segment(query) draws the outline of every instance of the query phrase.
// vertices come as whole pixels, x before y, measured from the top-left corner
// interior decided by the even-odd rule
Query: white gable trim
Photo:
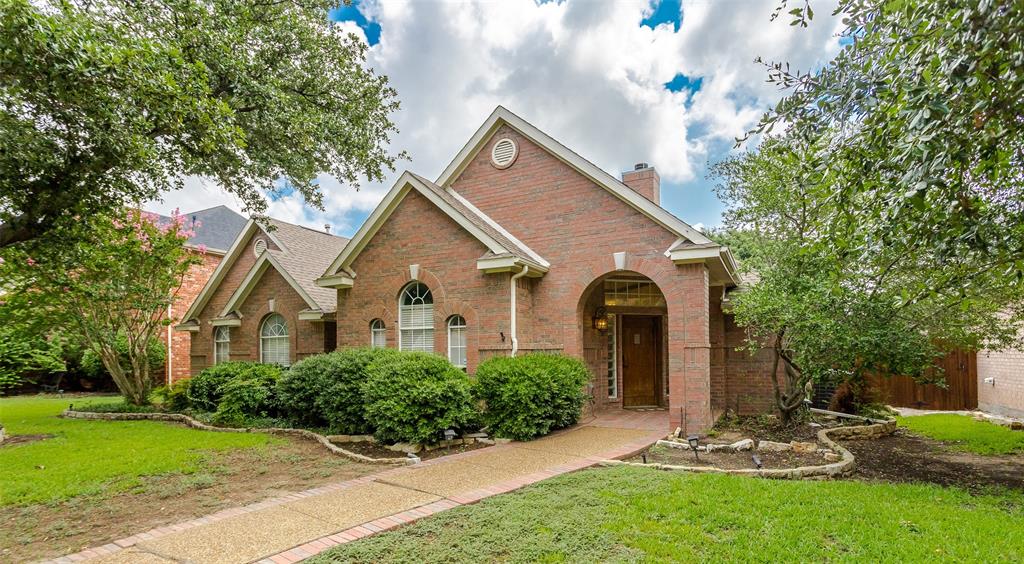
[[[501,106],[498,106],[438,178],[436,182],[439,186],[448,187],[468,165],[474,156],[480,151],[500,125],[506,124],[582,174],[671,232],[696,244],[711,243],[708,238],[695,229],[656,204],[647,199],[592,163],[583,158],[528,122]]]
[[[223,318],[239,307],[249,295],[268,268],[272,267],[283,276],[289,284],[303,299],[311,309],[319,310],[320,306],[311,298],[273,256],[269,250],[265,250],[249,271],[239,286],[231,296],[219,315]]]
[[[410,191],[414,189],[422,195],[485,246],[492,253],[497,255],[511,253],[513,249],[507,249],[490,235],[473,223],[409,172],[404,172],[392,188],[375,209],[324,274],[317,281],[318,285],[326,287],[351,287],[355,276],[339,276],[340,272],[350,273],[349,267]],[[545,260],[542,265],[545,271],[548,265]]]
[[[242,229],[230,248],[217,266],[199,294],[190,306],[181,320],[187,322],[196,318],[206,305],[211,297],[241,253],[246,251],[242,244],[257,232],[261,232],[268,236],[280,249],[287,250],[282,241],[266,230],[261,227],[259,223],[251,218]]]

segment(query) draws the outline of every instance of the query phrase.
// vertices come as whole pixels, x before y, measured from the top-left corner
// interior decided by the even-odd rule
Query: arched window
[[[225,326],[220,326],[214,328],[214,364],[230,361],[230,328]]]
[[[386,327],[382,319],[377,318],[372,320],[370,324],[371,338],[371,347],[376,348],[386,348]]]
[[[466,328],[467,329],[465,320],[462,316],[454,315],[448,319],[448,357],[451,363],[456,366],[461,368],[465,368],[467,364],[466,358],[467,344]]]
[[[434,348],[433,323],[433,301],[431,292],[423,283],[414,282],[405,287],[400,296],[399,311],[399,349],[403,351],[419,351],[432,352]]]
[[[289,340],[287,323],[282,315],[276,313],[267,317],[262,324],[260,335],[261,353],[261,362],[289,366],[290,362]]]

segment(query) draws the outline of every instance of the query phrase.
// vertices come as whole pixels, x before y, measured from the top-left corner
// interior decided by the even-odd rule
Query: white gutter
[[[516,283],[518,279],[526,275],[529,269],[529,265],[523,265],[522,270],[518,273],[511,276],[510,281],[510,330],[512,345],[511,356],[515,357],[518,351],[517,324],[516,296],[517,292]]]

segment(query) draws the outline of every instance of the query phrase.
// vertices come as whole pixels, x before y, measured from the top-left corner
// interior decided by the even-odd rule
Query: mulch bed
[[[850,477],[854,479],[894,482],[924,482],[947,486],[958,486],[973,492],[981,492],[992,487],[1005,487],[1024,490],[1024,455],[982,455],[954,450],[940,442],[912,434],[904,429],[898,429],[894,435],[873,440],[856,440],[842,441],[842,445],[853,453],[857,461],[856,469]]]
[[[396,452],[376,443],[361,441],[357,442],[337,443],[339,447],[352,452],[373,458],[405,458],[406,454],[402,452]],[[471,444],[455,445],[429,451],[423,450],[416,454],[422,461],[460,453],[486,448],[493,445],[477,442]]]
[[[791,451],[778,452],[742,451],[736,452],[716,451],[709,453],[699,453],[699,460],[695,459],[693,451],[660,446],[655,446],[645,452],[647,463],[700,467],[715,467],[725,469],[757,469],[751,455],[757,454],[762,463],[762,467],[768,469],[778,469],[827,464],[823,456],[816,453],[798,453]],[[644,456],[640,455],[630,459],[629,462],[644,462]]]

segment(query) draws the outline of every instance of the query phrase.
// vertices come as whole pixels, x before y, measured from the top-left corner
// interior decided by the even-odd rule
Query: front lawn
[[[22,444],[0,445],[0,466],[3,476],[0,486],[0,506],[55,501],[79,495],[125,490],[139,484],[138,477],[171,472],[192,473],[197,469],[201,451],[262,447],[281,440],[262,434],[224,433],[196,431],[182,426],[150,421],[90,421],[61,419],[56,416],[71,403],[84,404],[83,400],[26,396],[0,399],[0,417],[9,435],[54,435],[48,438]]]
[[[619,467],[584,471],[559,477],[511,494],[491,498],[477,504],[442,513],[411,526],[344,545],[322,555],[315,562],[587,561],[632,560],[677,561],[1024,561],[1024,495],[1019,492],[974,496],[958,489],[926,485],[871,484],[853,481],[793,482],[730,476],[661,472],[648,469]]]
[[[937,440],[951,443],[952,448],[984,455],[994,455],[1024,453],[1024,432],[1017,431],[986,421],[979,421],[967,416],[954,414],[933,414],[898,418],[899,425],[907,428],[913,432]]]

